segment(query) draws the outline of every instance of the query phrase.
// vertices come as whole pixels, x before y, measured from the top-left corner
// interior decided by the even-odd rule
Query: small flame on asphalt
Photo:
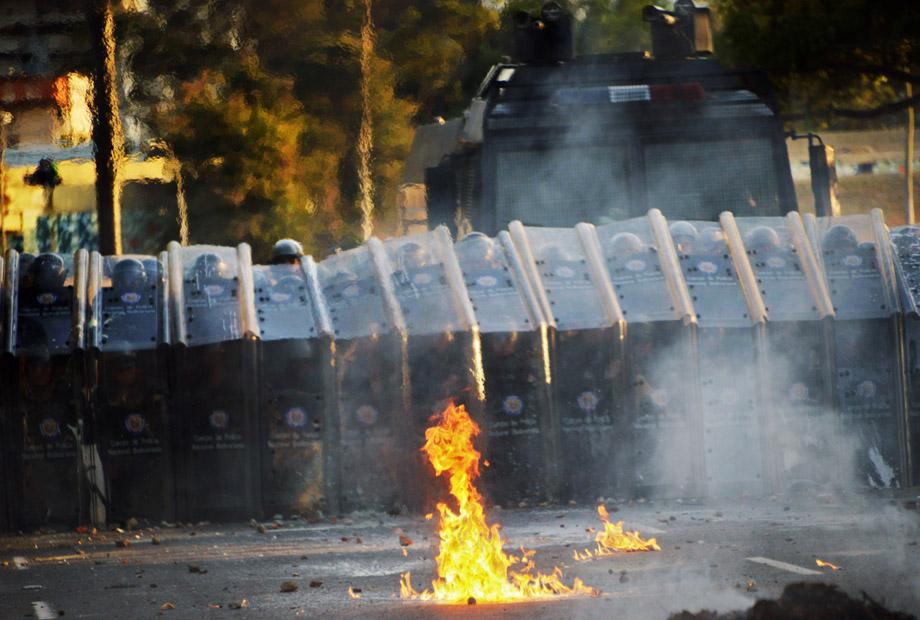
[[[820,559],[816,559],[816,565],[819,567],[825,567],[829,568],[833,571],[838,571],[841,567],[835,565],[829,562],[824,561]]]

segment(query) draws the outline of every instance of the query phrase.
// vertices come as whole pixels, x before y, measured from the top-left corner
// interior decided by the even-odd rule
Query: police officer
[[[272,249],[271,254],[270,264],[275,265],[299,265],[304,254],[302,245],[294,239],[281,239],[275,243]]]

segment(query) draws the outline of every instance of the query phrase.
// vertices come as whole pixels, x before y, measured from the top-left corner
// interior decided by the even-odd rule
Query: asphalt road
[[[600,526],[591,505],[490,511],[490,520],[502,523],[508,550],[523,546],[536,550],[539,567],[563,566],[567,582],[576,576],[601,591],[598,597],[573,597],[514,604],[446,606],[398,599],[399,574],[410,569],[416,589],[429,584],[434,575],[436,521],[365,513],[316,524],[289,518],[261,533],[251,525],[174,527],[143,527],[132,532],[66,533],[0,538],[0,618],[232,618],[359,617],[390,618],[466,617],[662,619],[681,609],[744,609],[761,597],[777,598],[785,584],[797,581],[824,581],[857,595],[861,590],[892,608],[920,615],[920,517],[914,500],[820,497],[807,499],[737,500],[705,503],[658,502],[609,504],[613,517],[659,540],[661,552],[626,554],[583,562],[573,561],[572,550],[590,546],[591,536],[585,529]],[[839,571],[816,567],[816,557],[841,566]],[[398,536],[402,532],[412,540],[405,557]],[[280,592],[284,581],[296,583],[295,592]],[[360,590],[360,599],[349,598],[348,587]]]

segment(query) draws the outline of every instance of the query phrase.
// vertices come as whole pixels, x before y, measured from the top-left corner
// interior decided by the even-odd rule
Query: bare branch
[[[915,96],[886,104],[874,108],[864,109],[831,108],[832,113],[842,117],[867,119],[868,118],[875,118],[886,115],[905,110],[910,107],[920,105],[920,94]]]
[[[831,64],[830,68],[857,74],[874,74],[884,76],[897,81],[920,85],[920,76],[904,70],[883,65],[867,64],[858,64],[854,65],[846,64]]]

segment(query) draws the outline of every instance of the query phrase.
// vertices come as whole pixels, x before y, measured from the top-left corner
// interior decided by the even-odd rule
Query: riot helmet
[[[693,253],[693,245],[697,239],[698,234],[696,228],[690,223],[686,221],[678,221],[670,224],[670,232],[674,243],[676,247],[680,252],[689,253]]]
[[[745,239],[745,243],[748,250],[755,253],[766,254],[776,251],[781,245],[779,234],[773,228],[766,226],[759,226],[750,231]]]
[[[65,264],[62,258],[56,254],[46,253],[38,256],[29,266],[29,273],[31,274],[33,282],[39,291],[45,292],[54,291],[61,289],[66,281],[67,273]]]
[[[114,266],[112,277],[113,288],[120,293],[123,292],[142,292],[146,286],[147,280],[146,270],[143,263],[138,259],[127,257],[119,260]]]
[[[161,270],[161,265],[159,260],[155,258],[144,258],[142,261],[148,281],[154,281],[159,278]]]
[[[304,253],[302,245],[298,241],[291,239],[281,239],[275,243],[272,249],[270,263],[274,265],[285,264],[299,264],[300,260]]]
[[[399,249],[399,263],[401,269],[406,270],[418,269],[426,266],[429,262],[429,254],[422,246],[414,242],[408,242]]]
[[[196,260],[194,266],[194,275],[202,281],[211,281],[219,279],[228,279],[232,276],[229,268],[219,255],[212,253],[206,253],[199,256]]]
[[[633,233],[627,232],[621,232],[613,236],[610,241],[609,253],[614,256],[626,256],[642,252],[646,249],[645,245],[639,237]]]
[[[700,252],[708,254],[718,254],[723,253],[726,247],[725,238],[722,229],[715,227],[705,229],[699,234],[698,241]]]
[[[852,229],[844,225],[835,225],[828,230],[824,235],[823,240],[823,245],[826,250],[838,252],[856,250],[858,243],[857,238]]]
[[[483,233],[473,232],[462,239],[457,245],[458,253],[465,259],[474,263],[488,263],[492,261],[495,253],[494,245],[491,239]]]

